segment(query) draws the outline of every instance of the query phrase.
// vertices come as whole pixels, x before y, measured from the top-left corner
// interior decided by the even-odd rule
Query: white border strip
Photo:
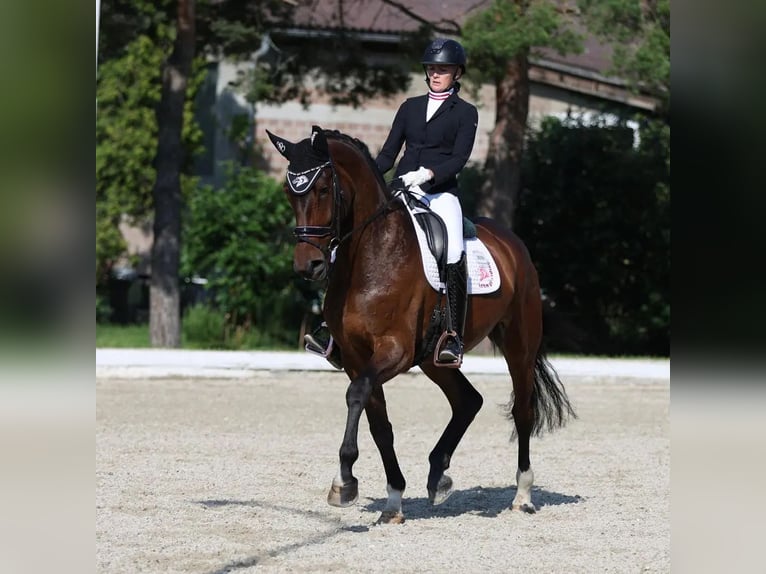
[[[155,349],[104,349],[96,349],[96,378],[143,378],[164,377],[245,378],[258,371],[327,371],[340,373],[320,357],[306,352],[232,351],[208,351]],[[549,360],[560,376],[593,377],[612,377],[636,379],[670,380],[670,360],[662,359],[559,358],[554,357]],[[508,374],[503,357],[466,355],[462,369],[465,374]]]

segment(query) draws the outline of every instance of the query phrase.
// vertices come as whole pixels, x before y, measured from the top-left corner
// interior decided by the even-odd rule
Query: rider
[[[437,355],[439,363],[461,365],[463,352],[463,343],[467,298],[467,275],[464,249],[462,209],[457,194],[457,176],[470,157],[474,144],[478,120],[477,108],[457,96],[460,88],[459,78],[466,72],[466,56],[463,48],[457,41],[450,39],[435,39],[426,48],[421,61],[429,90],[427,94],[405,100],[399,108],[386,141],[375,161],[382,174],[391,169],[403,145],[405,149],[395,173],[408,190],[430,206],[444,221],[447,231],[447,254],[446,277],[448,308],[446,329]],[[306,337],[307,349],[329,354],[327,330],[322,327]]]
[[[429,89],[428,94],[408,99],[399,108],[387,139],[375,161],[383,174],[390,169],[404,144],[405,149],[395,173],[412,194],[416,195],[444,220],[448,234],[446,275],[447,297],[449,304],[448,321],[442,347],[438,351],[438,362],[461,364],[467,297],[467,278],[464,248],[462,209],[458,198],[457,177],[471,155],[477,129],[478,115],[476,107],[460,98],[458,94],[460,87],[459,79],[466,71],[466,56],[463,48],[457,41],[450,39],[435,39],[426,48],[421,61]]]

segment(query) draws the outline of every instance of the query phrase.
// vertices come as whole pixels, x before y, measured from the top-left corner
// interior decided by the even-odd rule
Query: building
[[[214,184],[221,183],[220,161],[236,158],[242,152],[233,145],[227,135],[234,117],[247,117],[253,130],[252,142],[258,151],[258,165],[276,177],[281,177],[285,168],[284,161],[272,147],[265,133],[266,129],[292,141],[307,138],[313,124],[347,133],[365,142],[374,155],[382,146],[398,106],[407,97],[423,94],[423,75],[413,73],[409,89],[393,97],[369,100],[360,108],[332,105],[327,97],[317,93],[307,108],[296,100],[279,105],[258,104],[251,106],[231,83],[248,65],[220,62],[211,66],[209,94],[214,100],[213,115],[202,122],[206,125],[208,154],[201,168],[203,178]],[[652,110],[656,103],[651,97],[633,95],[621,79],[609,76],[611,49],[591,36],[586,36],[583,54],[562,56],[551,50],[537,49],[531,58],[530,81],[529,125],[535,127],[544,116],[564,117],[569,114],[599,114],[607,107]],[[436,2],[412,1],[408,3],[416,17],[409,16],[399,9],[379,0],[357,0],[346,4],[344,14],[334,13],[337,3],[317,2],[298,10],[295,27],[275,32],[270,44],[264,43],[260,55],[279,48],[279,42],[321,42],[322,38],[342,27],[359,36],[370,49],[370,59],[385,58],[386,51],[401,40],[403,33],[417,31],[420,19],[457,30],[468,14],[487,6],[491,2],[449,1]],[[479,128],[471,162],[481,164],[487,155],[489,134],[495,124],[495,98],[493,85],[485,85],[480,88],[478,101],[472,99],[479,109]]]

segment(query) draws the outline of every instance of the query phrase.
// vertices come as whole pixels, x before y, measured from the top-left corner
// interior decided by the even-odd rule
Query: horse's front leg
[[[400,468],[394,449],[394,439],[392,427],[388,417],[384,393],[382,386],[375,386],[365,411],[368,419],[371,434],[380,453],[387,479],[387,492],[388,496],[386,505],[377,523],[382,524],[399,524],[404,522],[404,516],[402,512],[402,498],[406,483]]]
[[[357,376],[352,378],[346,393],[346,400],[348,411],[345,431],[339,453],[340,465],[338,473],[334,479],[327,498],[329,504],[342,507],[349,506],[358,499],[358,480],[353,476],[352,468],[358,457],[358,427],[362,411],[367,407],[374,389],[401,372],[405,371],[411,363],[411,357],[406,356],[397,340],[391,336],[377,340],[375,351],[367,367]]]
[[[350,383],[346,393],[347,415],[346,425],[343,440],[339,452],[340,465],[338,473],[334,479],[327,497],[328,503],[333,506],[344,507],[354,504],[358,497],[358,480],[353,476],[352,468],[358,457],[358,426],[362,411],[367,405],[373,386],[373,378],[368,374],[364,374],[353,379]]]

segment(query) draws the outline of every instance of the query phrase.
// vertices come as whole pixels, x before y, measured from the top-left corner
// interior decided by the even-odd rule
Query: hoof
[[[375,523],[376,525],[383,524],[402,524],[405,520],[402,512],[398,511],[384,511]]]
[[[442,475],[435,490],[429,489],[428,492],[429,501],[433,506],[439,505],[446,501],[453,492],[452,488],[453,484],[452,479],[446,475]]]
[[[354,478],[350,484],[339,486],[333,483],[327,497],[328,504],[338,507],[347,507],[352,505],[358,500],[358,481]]]
[[[512,504],[512,511],[520,511],[529,514],[533,514],[537,511],[535,507],[530,503],[526,503],[522,504]]]

